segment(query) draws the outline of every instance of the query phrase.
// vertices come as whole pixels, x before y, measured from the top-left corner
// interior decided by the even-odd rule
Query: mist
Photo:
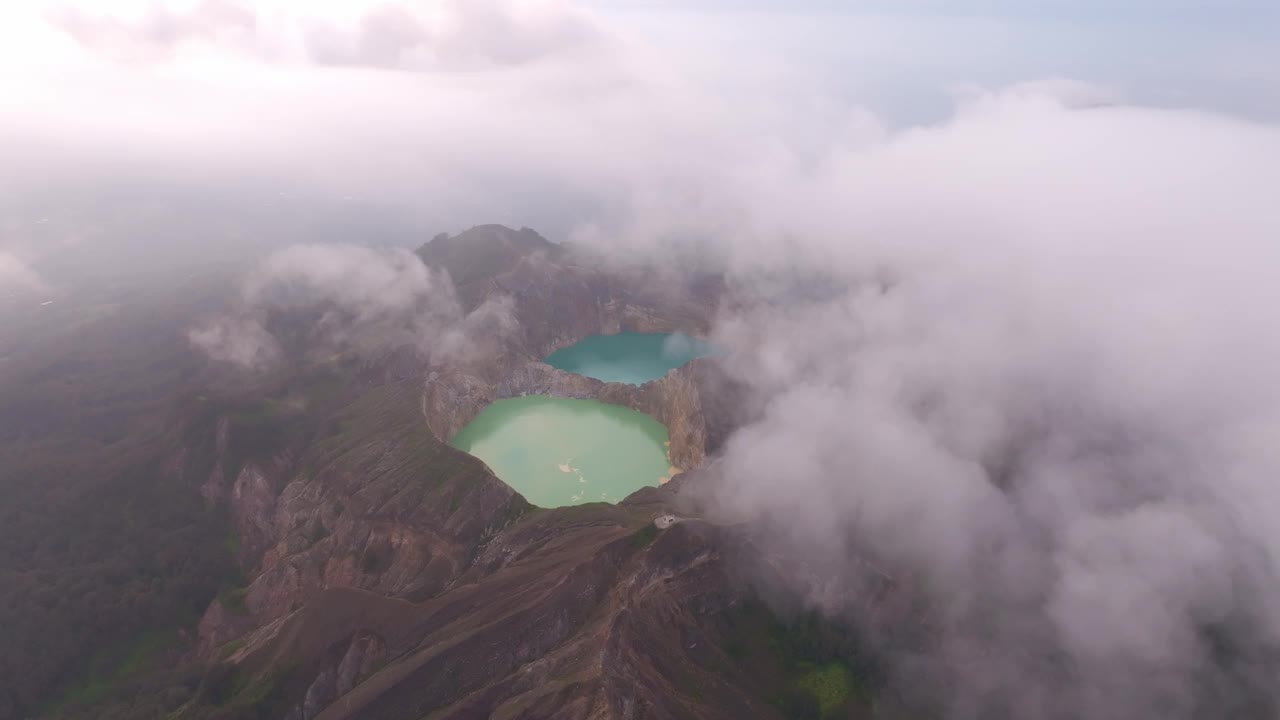
[[[1269,208],[1280,140],[1275,128],[1203,113],[1082,105],[1052,86],[1032,86],[973,97],[944,125],[886,135],[883,140],[826,156],[823,168],[784,190],[767,179],[758,224],[795,240],[776,246],[747,232],[739,265],[794,263],[845,281],[833,296],[770,303],[721,319],[716,342],[735,349],[730,366],[763,397],[764,418],[734,435],[713,474],[712,504],[731,519],[755,519],[814,606],[857,621],[892,659],[902,701],[952,717],[1104,717],[1265,715],[1274,712],[1278,534],[1272,529],[1277,455],[1268,441],[1280,423],[1280,347],[1273,333],[1279,228]],[[894,579],[900,602],[931,608],[922,628],[874,624],[864,563]]]
[[[493,338],[512,332],[516,324],[509,296],[489,300],[468,313],[463,311],[447,273],[427,268],[417,256],[403,249],[376,250],[358,246],[334,244],[328,245],[297,245],[272,253],[243,278],[236,304],[231,311],[206,320],[188,333],[191,344],[213,359],[253,371],[269,370],[287,360],[318,359],[349,352],[370,359],[407,347],[428,362],[463,361],[475,352],[478,337]],[[304,337],[297,338],[298,327],[304,328]]]
[[[1256,3],[1232,4],[1206,23],[1189,2],[1154,17],[1149,3],[1135,3],[1118,17],[1074,17],[1054,2],[1016,13],[1005,7],[915,5],[895,13],[878,3],[840,13],[819,2],[767,14],[751,3],[571,3],[563,0],[460,2],[121,2],[109,3],[45,2],[5,10],[3,40],[15,62],[0,70],[0,247],[43,276],[65,275],[74,283],[87,274],[253,258],[287,245],[320,241],[414,246],[433,234],[488,222],[531,227],[556,240],[597,231],[613,237],[658,211],[700,226],[717,217],[716,233],[737,232],[720,183],[766,182],[777,176],[813,175],[832,151],[876,140],[883,134],[947,124],[958,101],[1008,86],[1048,80],[1088,87],[1092,101],[1224,110],[1260,120],[1277,117],[1280,101],[1266,71],[1280,61],[1267,34],[1275,15]],[[703,228],[674,229],[683,238]]]
[[[1182,717],[1274,714],[1280,633],[1279,510],[1280,308],[1280,141],[1275,50],[1256,40],[1277,26],[1266,6],[1186,4],[1139,39],[1094,3],[1070,12],[973,10],[949,26],[945,10],[853,12],[817,43],[803,42],[827,17],[798,10],[779,21],[719,2],[700,18],[669,7],[495,1],[333,5],[207,3],[101,12],[82,4],[19,17],[9,28],[38,72],[0,74],[5,203],[0,225],[0,291],[70,283],[60,264],[69,254],[146,267],[166,252],[179,259],[247,258],[235,310],[190,329],[190,341],[217,359],[261,369],[286,355],[269,315],[300,305],[323,312],[313,327],[325,349],[412,347],[434,358],[465,351],[473,328],[510,327],[502,306],[462,314],[447,282],[403,251],[437,232],[489,221],[528,227],[588,246],[623,264],[695,254],[723,268],[741,296],[713,331],[729,371],[753,390],[762,415],[738,431],[704,477],[713,517],[755,523],[764,551],[800,569],[788,591],[808,605],[859,624],[888,660],[893,692],[944,717]],[[923,631],[867,610],[866,566],[874,567],[928,617]],[[762,293],[759,277],[823,278],[824,293]],[[68,215],[66,199],[124,184],[139,191]],[[1154,63],[1178,56],[1167,75],[1118,58],[1137,49]],[[1063,37],[1105,38],[1105,63]],[[1143,20],[1164,6],[1123,3],[1127,18]],[[826,52],[848,37],[868,39],[852,53]],[[149,214],[159,187],[182,189]]]

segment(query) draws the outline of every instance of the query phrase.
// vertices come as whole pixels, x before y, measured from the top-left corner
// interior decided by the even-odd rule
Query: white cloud
[[[1078,110],[1049,94],[1024,89],[975,97],[947,124],[892,134],[855,150],[833,151],[813,172],[760,172],[750,195],[724,204],[753,210],[727,247],[744,270],[795,267],[847,280],[851,287],[828,297],[760,308],[724,318],[719,342],[740,349],[735,370],[767,399],[765,417],[730,441],[715,497],[733,517],[756,516],[773,530],[767,545],[840,585],[852,552],[865,555],[928,598],[939,611],[936,641],[922,649],[948,711],[962,715],[1137,717],[1160,711],[1171,717],[1196,717],[1228,694],[1256,709],[1276,699],[1269,682],[1221,656],[1264,657],[1280,638],[1280,587],[1268,558],[1280,553],[1280,537],[1267,517],[1280,498],[1273,482],[1280,458],[1262,438],[1280,433],[1280,342],[1273,331],[1280,284],[1280,228],[1268,189],[1280,184],[1280,129],[1204,114],[1119,107]],[[862,607],[825,586],[813,598],[830,609]]]
[[[480,339],[493,340],[514,329],[515,321],[509,299],[497,298],[467,313],[458,303],[448,275],[427,268],[414,254],[403,250],[379,250],[343,245],[293,246],[270,255],[244,278],[240,306],[193,329],[189,336],[193,345],[215,359],[257,371],[290,357],[326,358],[336,352],[375,356],[402,348],[410,348],[428,362],[455,361],[476,351]]]
[[[18,293],[45,292],[48,288],[41,275],[13,253],[0,250],[0,294],[8,295]]]
[[[213,360],[230,364],[249,370],[263,370],[271,367],[280,360],[283,352],[274,336],[263,326],[261,321],[250,313],[220,316],[210,319],[189,331],[188,337],[193,347],[203,352]]]

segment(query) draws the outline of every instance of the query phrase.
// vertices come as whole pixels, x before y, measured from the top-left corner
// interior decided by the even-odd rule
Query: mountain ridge
[[[239,577],[225,584],[202,614],[187,654],[169,670],[154,670],[132,698],[60,707],[57,717],[139,717],[162,708],[169,720],[421,718],[863,717],[870,707],[843,655],[822,642],[793,652],[777,630],[786,625],[762,604],[756,574],[772,572],[754,554],[749,531],[688,518],[662,530],[653,523],[659,515],[700,516],[685,487],[697,483],[698,469],[740,420],[733,382],[710,360],[699,360],[640,387],[601,383],[542,365],[545,353],[588,334],[625,331],[706,333],[721,295],[714,278],[623,276],[525,230],[480,225],[458,236],[435,238],[417,254],[451,276],[465,307],[511,296],[518,332],[487,340],[484,353],[444,362],[394,350],[374,357],[352,355],[280,369],[241,388],[232,383],[189,395],[166,472],[197,490],[211,512],[225,513]],[[490,401],[523,393],[595,398],[645,411],[671,429],[673,457],[685,472],[663,487],[642,489],[620,503],[545,509],[533,507],[478,460],[449,446],[452,434]],[[823,711],[807,685],[824,661],[842,689]]]

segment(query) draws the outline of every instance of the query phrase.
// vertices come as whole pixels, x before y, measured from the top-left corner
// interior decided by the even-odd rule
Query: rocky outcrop
[[[215,463],[207,478],[201,485],[200,494],[208,503],[213,504],[224,500],[227,493],[226,471],[223,465],[224,460],[228,455],[228,438],[230,430],[230,419],[223,417],[216,424],[213,441],[215,457]],[[171,472],[179,477],[187,459],[188,450],[184,448],[179,453],[175,461]]]
[[[237,552],[241,563],[247,565],[255,563],[273,542],[276,534],[275,529],[276,492],[270,476],[257,463],[249,462],[241,469],[232,485],[230,496],[233,526],[239,545]]]
[[[245,463],[229,495],[229,509],[240,544],[241,565],[249,573],[247,586],[226,591],[208,608],[200,625],[201,652],[211,658],[227,642],[300,608],[318,592],[331,587],[359,588],[390,597],[426,598],[437,594],[466,569],[478,548],[528,505],[475,459],[436,440],[426,426],[412,394],[416,384],[392,385],[368,392],[326,424],[328,431],[313,439],[294,463]]]
[[[751,542],[737,531],[690,519],[659,531],[650,520],[670,497],[655,489],[621,505],[565,508],[533,515],[496,536],[464,577],[440,596],[416,605],[355,589],[330,589],[317,594],[307,607],[253,635],[233,661],[258,684],[276,678],[279,716],[297,720],[398,720],[405,717],[462,718],[781,718],[781,712],[769,702],[781,673],[759,625],[742,620],[752,592],[732,571],[730,558]],[[744,670],[732,658],[758,646],[763,659]]]
[[[306,691],[301,702],[293,706],[285,716],[285,720],[313,720],[338,698],[352,691],[358,683],[364,680],[386,662],[386,642],[380,637],[369,633],[357,632],[346,645],[346,650],[338,654],[329,653],[331,662],[322,667]]]

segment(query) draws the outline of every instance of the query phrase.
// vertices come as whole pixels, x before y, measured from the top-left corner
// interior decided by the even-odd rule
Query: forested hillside
[[[0,718],[33,716],[58,705],[97,699],[184,642],[183,629],[191,626],[223,580],[234,572],[224,517],[198,495],[200,467],[174,473],[170,455],[175,435],[184,431],[180,400],[204,365],[188,347],[184,329],[192,318],[210,309],[225,289],[219,277],[195,280],[150,280],[60,295],[50,306],[6,307],[7,332],[0,340],[0,626],[5,629],[0,655]]]

